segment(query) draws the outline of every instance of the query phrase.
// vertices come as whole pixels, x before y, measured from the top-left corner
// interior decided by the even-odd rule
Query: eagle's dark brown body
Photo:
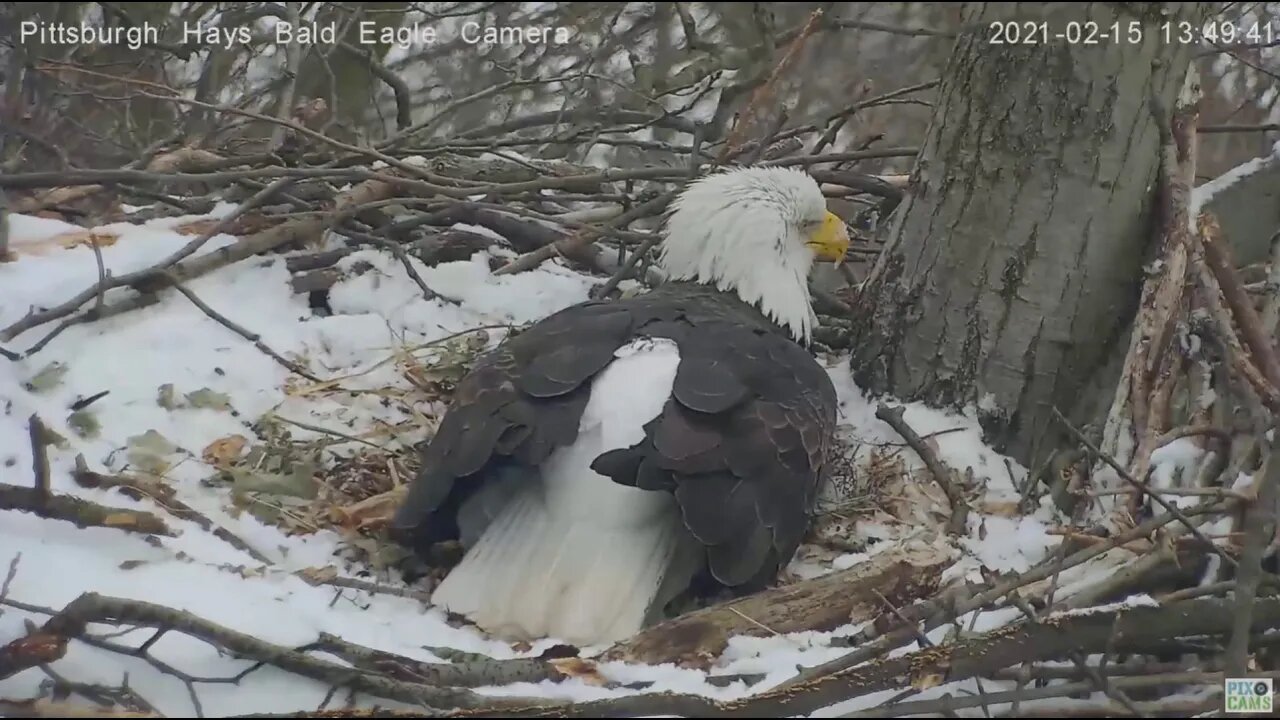
[[[685,526],[703,548],[702,571],[714,584],[747,591],[769,583],[792,557],[805,533],[823,479],[837,414],[837,397],[829,376],[812,356],[760,313],[734,296],[700,284],[670,283],[646,294],[621,300],[585,302],[554,314],[511,338],[480,359],[458,388],[448,411],[425,452],[422,470],[394,519],[394,528],[404,543],[420,547],[478,531],[459,526],[458,511],[485,484],[496,480],[537,482],[537,468],[557,449],[574,443],[593,380],[612,362],[616,351],[639,337],[667,338],[679,345],[679,363],[672,391],[659,415],[644,425],[645,436],[638,444],[600,455],[590,467],[618,484],[674,495]]]

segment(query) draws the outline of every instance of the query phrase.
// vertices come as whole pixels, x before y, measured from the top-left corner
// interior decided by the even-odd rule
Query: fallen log
[[[827,631],[873,618],[933,594],[939,588],[942,572],[954,562],[954,553],[944,544],[923,542],[877,555],[853,568],[794,583],[695,611],[653,626],[607,650],[602,659],[654,664],[672,662],[689,664],[718,657],[734,635],[766,636],[804,631]]]

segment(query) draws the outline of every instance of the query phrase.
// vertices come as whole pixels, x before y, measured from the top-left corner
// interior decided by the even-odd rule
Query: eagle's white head
[[[809,343],[814,319],[808,287],[808,275],[815,260],[842,261],[850,240],[844,223],[828,209],[818,183],[804,171],[783,167],[746,167],[716,173],[692,182],[673,203],[666,225],[659,263],[670,279],[712,284],[758,307],[765,315],[790,332],[798,342]]]

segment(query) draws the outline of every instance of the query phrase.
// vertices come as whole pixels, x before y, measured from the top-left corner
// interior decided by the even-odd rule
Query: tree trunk
[[[1055,441],[1052,408],[1084,424],[1106,411],[1109,393],[1082,401],[1108,367],[1109,349],[1122,342],[1140,296],[1144,256],[1153,235],[1149,221],[1158,166],[1159,133],[1149,98],[1157,96],[1168,113],[1184,80],[1194,46],[1177,41],[1178,22],[1185,20],[1198,28],[1207,11],[1207,3],[985,3],[965,3],[963,24],[974,31],[960,37],[940,88],[932,124],[914,170],[908,196],[896,214],[886,248],[863,287],[855,332],[854,379],[866,390],[943,407],[975,406],[990,445],[1030,467],[1037,466]],[[997,44],[991,23],[1014,18],[1024,40],[1030,32],[1028,19],[1044,29],[1033,43]],[[1120,37],[1088,44],[1092,25]],[[1100,385],[1114,392],[1114,378]]]

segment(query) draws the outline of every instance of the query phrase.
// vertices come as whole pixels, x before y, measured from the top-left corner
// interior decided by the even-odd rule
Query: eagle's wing
[[[512,337],[480,358],[457,386],[446,413],[422,456],[422,467],[392,521],[392,532],[405,544],[418,547],[458,536],[455,516],[460,506],[492,471],[510,463],[536,468],[557,448],[572,444],[577,437],[580,419],[590,395],[590,379],[607,366],[616,350],[631,337],[634,315],[628,304],[596,301],[576,305],[553,314]]]
[[[635,446],[605,453],[592,468],[624,485],[674,493],[690,532],[707,547],[708,565],[716,581],[733,587],[771,578],[793,555],[804,533],[822,478],[838,405],[830,377],[804,349],[737,312],[707,312],[704,294],[685,302],[671,296],[641,296],[630,300],[589,302],[563,310],[530,327],[481,359],[458,387],[447,414],[425,452],[422,469],[393,522],[397,531],[419,545],[457,535],[454,513],[492,471],[511,463],[536,467],[554,450],[573,443],[590,391],[590,380],[611,362],[615,351],[639,335],[671,338],[679,344],[680,361],[671,396],[660,415],[647,424],[645,437]]]
[[[807,528],[813,506],[825,477],[838,400],[829,375],[807,352],[784,337],[731,322],[711,321],[701,324],[681,342],[681,359],[671,397],[660,415],[646,425],[646,437],[634,447],[605,453],[592,466],[594,470],[628,486],[674,492],[689,531],[707,548],[708,567],[715,580],[730,587],[753,587],[769,582],[793,556]]]

